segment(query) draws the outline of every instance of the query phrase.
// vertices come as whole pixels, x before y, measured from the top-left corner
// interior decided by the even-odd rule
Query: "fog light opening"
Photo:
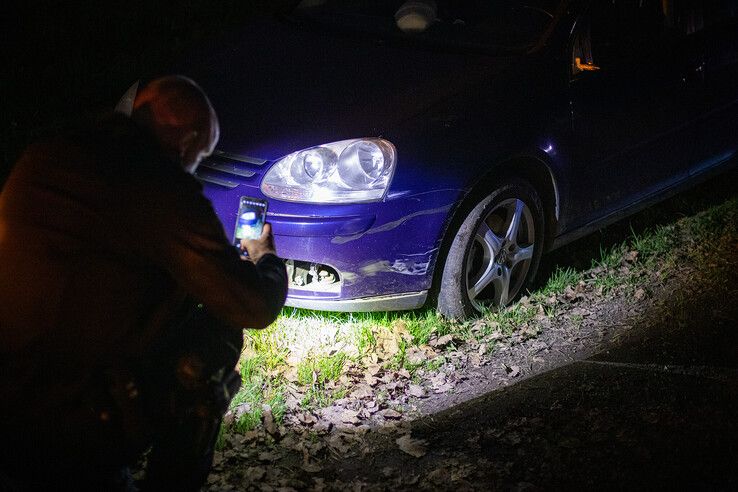
[[[340,289],[341,281],[340,276],[337,270],[331,266],[318,263],[287,259],[285,263],[287,270],[290,288],[324,292],[338,292]]]

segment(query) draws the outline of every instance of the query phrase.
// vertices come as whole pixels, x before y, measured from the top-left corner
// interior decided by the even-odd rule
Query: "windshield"
[[[303,19],[344,30],[383,37],[397,37],[437,43],[487,48],[522,49],[534,46],[554,20],[560,0],[531,0],[526,2],[507,0],[490,1],[474,0],[449,0],[445,1],[419,0],[404,1],[395,0],[302,0],[294,11],[294,15]]]

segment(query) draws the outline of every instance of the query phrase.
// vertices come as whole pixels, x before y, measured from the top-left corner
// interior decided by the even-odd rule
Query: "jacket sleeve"
[[[285,301],[287,289],[287,275],[283,262],[276,255],[266,254],[256,263],[242,259],[236,247],[228,242],[222,226],[209,201],[202,195],[200,187],[191,176],[183,175],[163,188],[149,183],[140,186],[131,205],[134,209],[130,240],[135,244],[141,253],[170,274],[180,287],[209,308],[210,312],[227,324],[245,328],[264,328],[276,319]]]

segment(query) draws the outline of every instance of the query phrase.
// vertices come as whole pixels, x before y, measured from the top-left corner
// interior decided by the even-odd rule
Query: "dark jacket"
[[[64,426],[68,417],[89,411],[83,398],[98,370],[114,359],[136,359],[170,325],[188,297],[203,303],[214,316],[235,328],[263,328],[275,319],[286,297],[286,272],[280,259],[267,254],[256,264],[242,260],[228,240],[208,200],[201,193],[201,185],[177,165],[158,156],[155,145],[127,118],[117,115],[89,129],[30,146],[16,164],[0,196],[0,407],[3,431],[19,433],[27,425],[40,435]]]

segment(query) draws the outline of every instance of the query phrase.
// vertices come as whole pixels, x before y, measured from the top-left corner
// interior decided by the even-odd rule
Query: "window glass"
[[[666,20],[666,24],[684,35],[689,35],[721,23],[738,15],[738,0],[661,0]]]
[[[674,29],[670,27],[664,8],[665,0],[612,0],[608,1],[593,1],[590,13],[579,20],[577,31],[572,49],[572,73],[576,75],[584,71],[606,69],[625,63],[629,64],[636,60],[645,58],[648,54],[656,52],[666,43],[674,38]]]

